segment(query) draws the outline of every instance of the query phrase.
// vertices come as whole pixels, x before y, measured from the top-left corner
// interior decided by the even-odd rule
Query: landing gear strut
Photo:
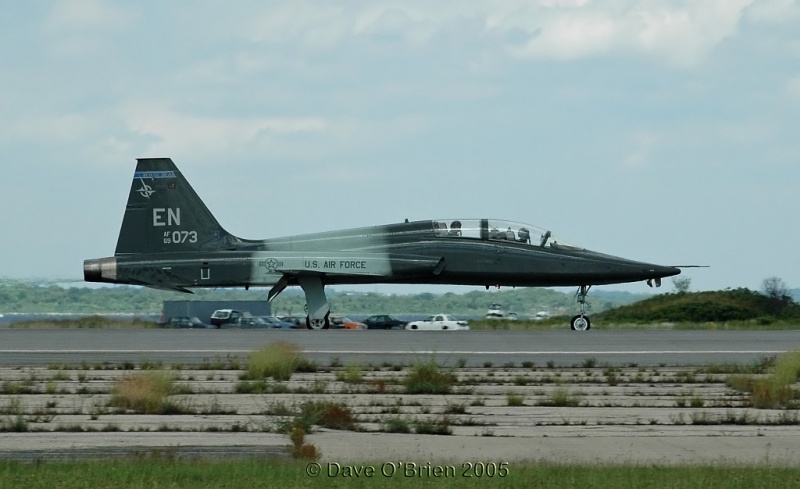
[[[572,318],[570,322],[571,331],[588,331],[591,327],[591,323],[589,317],[585,315],[586,307],[592,305],[586,302],[586,297],[592,285],[587,286],[581,285],[576,293],[576,299],[580,307],[580,313]]]
[[[330,325],[329,317],[330,313],[330,309],[324,291],[324,286],[320,277],[299,277],[298,281],[305,294],[308,314],[306,318],[306,325],[308,329],[329,329]]]

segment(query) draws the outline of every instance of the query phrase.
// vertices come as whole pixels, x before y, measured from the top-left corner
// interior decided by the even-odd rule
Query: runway
[[[712,463],[797,465],[800,422],[794,409],[754,409],[746,396],[727,385],[729,374],[701,372],[694,366],[748,363],[800,348],[800,332],[792,331],[505,331],[483,332],[197,330],[0,330],[0,375],[5,391],[0,394],[0,423],[7,432],[0,443],[0,459],[26,460],[128,456],[165,450],[182,457],[286,457],[287,436],[279,431],[279,425],[305,402],[328,401],[348,406],[361,428],[356,431],[315,427],[307,439],[321,450],[325,461],[354,463],[367,460],[480,462],[534,460],[558,462],[663,464]],[[251,392],[241,379],[242,367],[201,363],[234,355],[243,359],[250,351],[276,341],[291,341],[323,369],[295,374],[289,382],[264,382],[265,392]],[[180,410],[172,414],[149,414],[111,407],[109,399],[118,380],[143,372],[143,361],[161,362],[181,389],[169,399]],[[448,394],[414,394],[404,389],[414,359],[432,359],[453,366],[459,381]],[[389,432],[389,423],[399,421],[412,427],[425,423],[448,423],[452,436]],[[347,380],[348,366],[358,364],[359,379]],[[135,364],[119,370],[122,361]],[[556,405],[559,395],[569,401]]]
[[[795,349],[800,349],[800,331],[607,331],[599,330],[586,332],[558,331],[461,331],[455,332],[367,331],[334,330],[330,331],[220,330],[181,330],[161,329],[141,330],[65,329],[39,330],[9,329],[0,331],[0,366],[43,365],[55,363],[160,361],[166,363],[194,364],[220,357],[235,356],[242,358],[255,349],[273,342],[288,341],[298,345],[308,359],[324,365],[334,362],[370,364],[393,363],[408,364],[419,358],[434,358],[443,365],[460,362],[475,366],[530,362],[541,365],[571,366],[592,357],[599,364],[620,365],[635,364],[643,366],[747,363]]]

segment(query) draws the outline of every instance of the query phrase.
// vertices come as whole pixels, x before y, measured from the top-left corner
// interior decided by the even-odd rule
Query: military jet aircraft
[[[570,322],[571,329],[583,331],[591,328],[589,317],[585,314],[586,296],[592,285],[622,283],[644,280],[659,287],[662,278],[680,274],[679,268],[635,261],[599,253],[569,244],[557,238],[549,231],[525,224],[491,219],[426,220],[257,240],[242,239],[227,232],[216,220],[170,158],[147,158],[138,159],[115,252],[113,257],[84,260],[85,281],[130,284],[186,292],[198,287],[232,287],[271,286],[267,298],[270,302],[288,286],[299,285],[305,293],[307,308],[306,326],[310,329],[328,329],[330,310],[324,289],[325,285],[383,283],[506,286],[576,286],[580,311]]]

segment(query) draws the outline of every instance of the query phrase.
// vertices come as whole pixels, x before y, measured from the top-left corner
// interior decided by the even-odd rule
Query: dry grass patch
[[[771,373],[765,377],[757,377],[745,375],[736,375],[729,378],[727,384],[730,388],[750,393],[753,406],[762,409],[787,408],[795,407],[796,403],[795,399],[796,393],[792,386],[800,376],[800,351],[790,351],[778,358]]]
[[[404,381],[405,389],[408,394],[446,394],[450,392],[453,386],[457,381],[457,376],[450,371],[443,371],[434,360],[423,362],[418,362],[413,365],[408,376]]]
[[[175,380],[173,376],[161,371],[148,371],[127,376],[117,381],[112,389],[112,396],[109,402],[110,406],[132,411],[141,414],[172,414],[181,412],[180,408],[175,404],[169,401],[169,396],[175,392]]]
[[[292,375],[305,361],[301,354],[298,346],[288,342],[277,342],[250,353],[248,357],[247,368],[247,377],[250,379],[263,379],[271,377],[277,381],[285,381],[290,379]]]

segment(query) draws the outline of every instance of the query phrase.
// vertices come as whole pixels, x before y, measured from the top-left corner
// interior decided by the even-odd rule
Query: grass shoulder
[[[610,487],[661,487],[667,480],[671,488],[696,488],[700,480],[704,489],[733,488],[786,487],[786,482],[800,479],[800,468],[769,466],[734,467],[726,466],[660,466],[557,464],[529,462],[507,464],[502,472],[484,470],[491,462],[484,464],[480,471],[476,470],[475,463],[427,462],[376,462],[361,463],[324,461],[318,462],[298,461],[230,460],[217,461],[201,460],[185,461],[162,454],[156,457],[142,457],[132,460],[119,460],[76,462],[50,462],[31,464],[8,462],[0,462],[0,482],[5,487],[25,487],[31,489],[106,487],[162,487],[198,489],[216,487],[276,487],[289,488],[314,486],[314,479],[326,487],[362,487],[365,483],[355,483],[353,471],[345,472],[342,467],[373,468],[369,472],[363,471],[361,478],[369,478],[369,487],[418,487],[423,483],[436,483],[437,487],[464,487],[466,482],[479,483],[483,486],[530,487],[530,482],[535,480],[538,487],[580,487],[587,488]],[[319,473],[315,478],[309,475],[309,465],[319,466]],[[382,470],[384,464],[394,464],[394,470]],[[426,466],[443,467],[442,471],[427,470]]]

